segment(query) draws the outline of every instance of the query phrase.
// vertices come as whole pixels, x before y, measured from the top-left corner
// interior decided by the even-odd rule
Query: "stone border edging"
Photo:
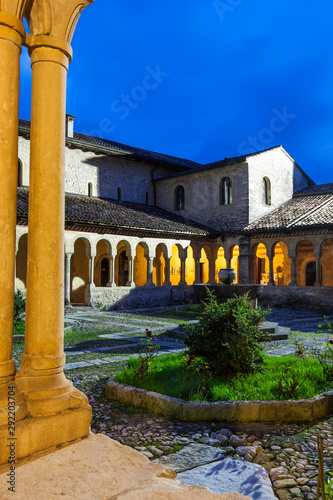
[[[205,421],[209,420],[231,422],[255,422],[270,423],[313,422],[325,417],[333,412],[333,390],[326,392],[307,400],[269,401],[234,401],[210,403],[204,402],[189,402],[157,393],[115,382],[110,378],[106,383],[106,396],[124,403],[144,408],[155,413],[185,421]]]

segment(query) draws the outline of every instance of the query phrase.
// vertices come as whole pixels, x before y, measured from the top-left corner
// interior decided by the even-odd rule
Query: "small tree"
[[[259,325],[265,318],[269,311],[263,311],[259,308],[250,309],[248,294],[242,296],[229,299],[226,303],[218,304],[216,299],[212,292],[208,291],[208,297],[205,310],[199,320],[199,325],[187,325],[185,329],[187,333],[185,344],[189,349],[189,355],[202,358],[214,375],[223,376],[238,373],[249,373],[259,369],[263,363],[263,350],[259,343],[266,340],[270,337],[259,329]]]

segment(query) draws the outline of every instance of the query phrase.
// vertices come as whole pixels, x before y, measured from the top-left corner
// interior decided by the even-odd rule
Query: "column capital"
[[[0,38],[11,41],[21,49],[25,36],[25,29],[23,23],[18,19],[10,14],[7,13],[0,10]]]
[[[59,38],[55,37],[51,35],[40,35],[34,36],[27,34],[26,37],[25,45],[28,49],[29,53],[31,56],[31,65],[39,61],[47,61],[56,62],[65,65],[66,69],[68,69],[68,63],[70,63],[72,59],[72,48],[69,43]],[[59,57],[59,52],[65,55],[69,62],[64,64],[62,56]]]

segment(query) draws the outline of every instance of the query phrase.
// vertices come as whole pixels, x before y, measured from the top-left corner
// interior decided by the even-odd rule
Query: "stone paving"
[[[333,471],[333,441],[332,437],[333,419],[329,418],[311,427],[292,425],[283,425],[270,427],[257,424],[237,426],[218,423],[195,423],[174,421],[139,409],[132,409],[119,403],[111,401],[104,396],[104,382],[96,379],[96,384],[87,394],[93,409],[92,433],[100,432],[124,444],[134,448],[150,459],[168,464],[179,472],[180,480],[189,481],[197,469],[196,479],[211,477],[211,489],[218,470],[223,470],[223,462],[229,471],[228,461],[232,461],[231,466],[238,475],[242,469],[246,472],[246,464],[255,464],[267,473],[262,487],[266,486],[268,476],[275,495],[281,500],[300,498],[311,500],[316,500],[317,455],[316,448],[316,437],[319,432],[324,438],[324,458],[326,471]],[[134,334],[142,334],[143,330],[151,324],[157,324],[156,331],[170,328],[174,323],[141,317],[135,318],[135,326],[129,324],[133,319],[117,313],[94,313],[90,310],[84,314],[80,313],[80,321],[100,326],[111,325],[114,330],[116,322],[120,327],[118,332],[103,335],[104,338],[122,338],[128,340],[128,345],[133,345],[139,341],[139,337],[126,338],[128,328]],[[289,309],[273,310],[269,319],[290,326],[289,321],[293,321],[292,329],[300,331],[317,332],[317,325],[323,320],[323,314],[310,311],[296,311]],[[294,352],[294,346],[287,341],[269,343],[268,352],[273,355],[281,355],[287,352]],[[254,500],[268,500],[273,497],[269,490],[260,489],[259,479],[248,496]],[[107,363],[113,363],[126,360],[132,354],[80,362],[89,365]],[[159,345],[164,344],[163,351],[181,350],[181,342],[164,337],[158,340]],[[327,335],[315,335],[311,338],[297,334],[308,347],[313,347],[327,340]],[[68,357],[85,351],[67,352]],[[219,473],[220,483],[226,474]],[[94,352],[104,352],[99,347]],[[240,493],[246,494],[243,489],[238,489]],[[70,319],[76,320],[74,313]],[[72,366],[68,362],[67,371]]]

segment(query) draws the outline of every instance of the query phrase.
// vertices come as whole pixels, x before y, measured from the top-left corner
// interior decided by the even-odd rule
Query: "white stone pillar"
[[[130,287],[134,287],[135,285],[133,281],[133,258],[131,255],[128,259],[128,280],[126,284],[126,286]]]
[[[146,256],[147,262],[147,280],[145,284],[145,286],[155,286],[155,284],[153,282],[153,257],[148,256],[147,258]]]
[[[109,280],[106,286],[109,287],[114,288],[116,285],[114,279],[114,270],[115,260],[113,256],[112,255],[109,259]]]
[[[70,305],[70,295],[71,275],[71,266],[70,268],[71,258],[73,254],[74,253],[66,252],[65,255],[65,305]]]

